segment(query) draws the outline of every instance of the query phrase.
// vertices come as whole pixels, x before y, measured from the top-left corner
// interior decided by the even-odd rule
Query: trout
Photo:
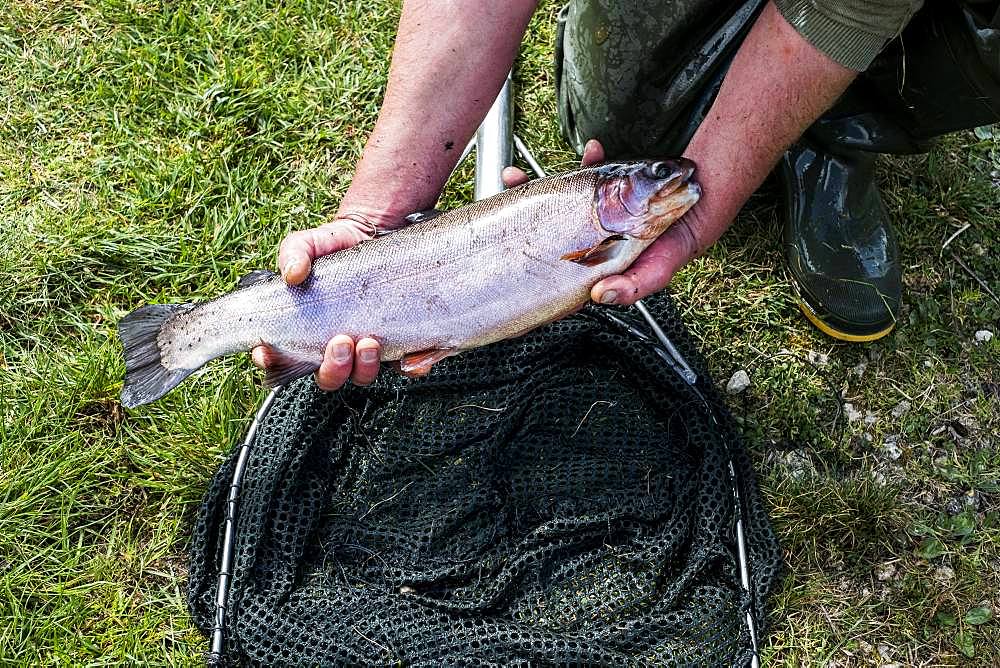
[[[274,350],[275,363],[266,371],[265,384],[275,388],[319,369],[327,342],[336,335],[371,336],[381,343],[381,361],[398,361],[403,374],[422,375],[436,362],[462,351],[515,337],[574,312],[588,301],[591,287],[603,278],[626,270],[638,255],[699,199],[700,188],[691,178],[695,165],[686,159],[605,164],[539,179],[318,259],[305,283],[291,287],[273,272],[255,272],[240,282],[235,291],[206,303],[145,306],[125,317],[118,326],[127,368],[120,402],[130,408],[158,400],[208,361],[265,344]]]

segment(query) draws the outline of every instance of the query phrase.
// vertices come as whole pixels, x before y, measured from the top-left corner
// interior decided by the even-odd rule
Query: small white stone
[[[848,402],[843,404],[843,409],[849,423],[853,423],[863,418],[863,414],[853,406],[853,404]]]
[[[861,378],[864,374],[869,363],[863,361],[851,368],[851,373],[855,375],[856,377]]]
[[[746,390],[750,385],[750,379],[748,374],[745,370],[740,369],[733,374],[726,386],[726,391],[730,394],[738,394]]]
[[[943,565],[938,567],[934,570],[933,577],[936,579],[943,582],[953,580],[955,576],[954,570],[948,566]]]
[[[816,474],[816,470],[809,456],[803,450],[791,450],[777,455],[776,459],[786,471],[789,477],[794,480],[801,480],[812,477]]]
[[[902,449],[894,442],[886,442],[883,447],[883,451],[887,459],[894,461],[898,461],[902,454]]]
[[[933,363],[932,361],[928,359],[929,360],[924,360],[923,365],[923,366],[927,368],[931,368],[933,367]]]
[[[879,566],[876,571],[876,576],[877,580],[883,582],[891,580],[895,575],[897,571],[896,565],[893,563],[887,563]]]
[[[815,351],[809,350],[807,356],[808,361],[813,364],[819,366],[827,366],[829,363],[829,354],[821,353]]]
[[[993,339],[994,335],[992,331],[984,329],[978,330],[975,334],[975,341],[977,345],[987,343]]]
[[[911,407],[911,403],[906,400],[902,400],[892,409],[891,414],[893,418],[898,419],[900,418],[909,411]]]

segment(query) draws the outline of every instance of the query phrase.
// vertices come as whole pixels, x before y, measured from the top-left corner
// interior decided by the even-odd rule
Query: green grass
[[[228,290],[247,269],[272,265],[278,242],[288,231],[317,223],[334,210],[377,112],[398,8],[387,2],[236,0],[28,0],[0,6],[0,512],[0,664],[199,664],[207,645],[188,620],[184,600],[187,539],[197,505],[212,473],[244,431],[263,393],[245,357],[212,365],[205,374],[155,405],[125,413],[116,399],[123,367],[113,325],[128,311],[149,301],[207,298]],[[881,171],[888,209],[901,233],[908,287],[898,332],[869,347],[835,343],[812,330],[795,308],[780,252],[775,189],[766,185],[724,240],[676,278],[673,289],[721,384],[739,367],[749,370],[753,384],[733,405],[753,443],[763,489],[786,555],[789,573],[776,599],[764,655],[769,665],[1000,665],[1000,625],[980,608],[1000,606],[1000,335],[987,345],[972,344],[976,329],[998,330],[1000,308],[952,254],[1000,292],[998,183],[1000,130],[951,136],[928,156],[885,160]],[[546,3],[533,23],[517,69],[517,130],[553,171],[570,167],[576,159],[559,138],[550,74],[555,4]],[[471,167],[466,164],[445,195],[448,205],[468,199]],[[852,423],[839,414],[837,393],[861,415]],[[971,225],[941,253],[942,242],[964,224]],[[807,361],[810,352],[829,355],[826,365]]]

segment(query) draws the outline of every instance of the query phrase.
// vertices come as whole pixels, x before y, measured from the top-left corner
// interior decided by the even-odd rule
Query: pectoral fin
[[[616,234],[608,237],[592,247],[571,252],[562,256],[561,259],[567,260],[581,264],[585,266],[595,266],[613,258],[618,243],[625,240],[624,236]]]
[[[457,350],[450,348],[445,349],[433,349],[412,353],[405,356],[400,360],[400,371],[405,375],[412,378],[419,377],[426,375],[430,372],[432,365],[452,355],[457,354]]]

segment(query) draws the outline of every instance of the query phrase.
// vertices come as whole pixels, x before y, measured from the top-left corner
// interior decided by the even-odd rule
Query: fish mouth
[[[641,172],[640,179],[650,182],[662,182],[646,201],[633,197],[633,176],[618,180],[615,184],[614,195],[621,204],[622,208],[631,216],[639,218],[650,214],[658,215],[659,211],[654,211],[655,202],[666,200],[688,183],[695,170],[695,163],[685,157],[665,160],[645,162],[630,168],[631,173]]]
[[[673,158],[675,159],[649,163],[645,167],[646,177],[666,180],[649,199],[644,214],[647,220],[639,236],[645,238],[658,236],[697,203],[701,196],[701,186],[690,178],[694,175],[695,166],[694,162],[685,158]]]
[[[667,179],[649,199],[647,214],[657,218],[667,217],[676,220],[695,204],[700,198],[702,191],[699,184],[691,180],[695,170],[695,163],[687,158],[677,158],[672,160],[650,163],[644,168],[650,178]]]
[[[669,189],[661,189],[650,201],[648,213],[655,217],[673,216],[677,219],[697,203],[702,193],[702,189],[698,183],[691,181],[685,181]]]

